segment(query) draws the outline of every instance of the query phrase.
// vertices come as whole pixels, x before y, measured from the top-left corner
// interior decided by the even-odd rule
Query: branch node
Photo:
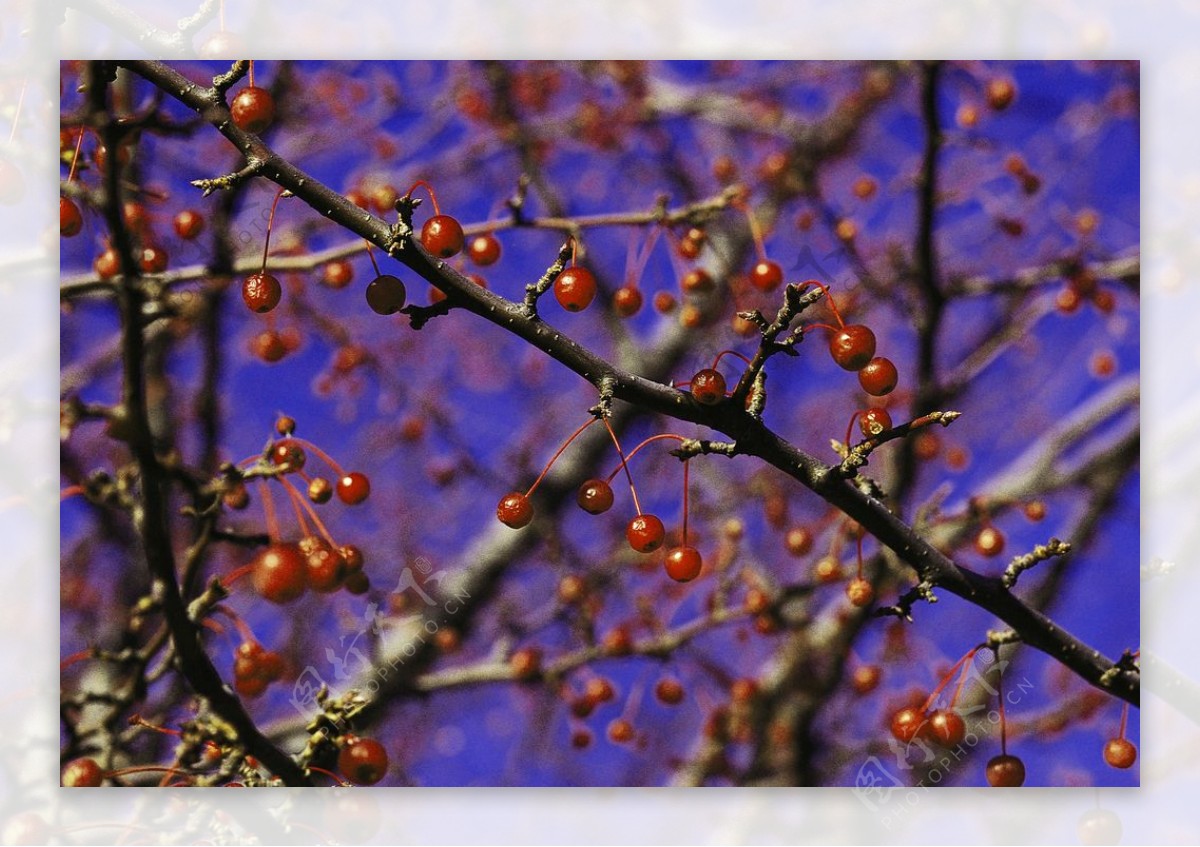
[[[250,157],[241,169],[215,178],[192,180],[190,184],[202,190],[202,196],[206,197],[219,190],[231,190],[261,172],[265,166],[265,161],[256,157]]]
[[[528,318],[539,318],[537,307],[540,297],[552,286],[559,275],[565,269],[567,260],[575,249],[574,242],[574,235],[562,245],[555,261],[546,271],[538,281],[527,285],[521,312]]]
[[[230,88],[247,75],[250,65],[249,60],[236,60],[228,71],[213,78],[213,88],[219,97],[223,100],[226,93]]]
[[[1071,544],[1052,537],[1045,545],[1038,545],[1029,553],[1014,557],[1005,570],[1002,578],[1002,582],[1005,588],[1010,589],[1014,587],[1022,573],[1034,567],[1041,562],[1067,554],[1072,548]]]
[[[717,441],[701,439],[686,439],[681,442],[679,447],[671,451],[671,454],[685,461],[698,455],[717,454],[732,457],[740,453],[736,442]]]

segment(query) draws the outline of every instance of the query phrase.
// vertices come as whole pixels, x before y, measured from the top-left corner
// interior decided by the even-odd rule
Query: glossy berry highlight
[[[435,256],[443,259],[452,257],[460,252],[464,245],[464,234],[461,226],[456,219],[448,215],[437,214],[426,221],[422,228],[421,237],[422,246],[430,253]]]
[[[502,498],[497,507],[497,518],[504,524],[514,529],[519,529],[528,525],[532,520],[534,513],[532,505],[524,494],[517,492],[511,492]]]
[[[665,539],[665,530],[664,526],[659,518],[650,514],[640,514],[631,519],[626,528],[626,536],[631,548],[640,553],[649,553],[661,547]]]
[[[250,275],[243,281],[242,292],[243,300],[248,308],[255,313],[263,314],[272,311],[280,302],[282,294],[282,288],[278,279],[269,273],[262,272]]]
[[[555,297],[561,307],[570,312],[579,312],[587,308],[594,299],[597,288],[595,278],[586,268],[574,266],[565,269],[558,275],[553,286]]]
[[[354,739],[341,750],[338,757],[338,769],[350,781],[358,785],[375,785],[386,775],[389,763],[388,755],[385,749],[379,742],[369,739]]]
[[[247,86],[236,95],[230,105],[230,112],[234,125],[247,132],[257,134],[261,133],[271,126],[275,116],[275,105],[272,95],[265,89],[254,86]]]
[[[864,391],[873,396],[884,396],[894,390],[898,382],[898,373],[894,365],[889,359],[882,357],[877,357],[872,359],[860,369],[858,375],[860,384]]]
[[[701,572],[703,563],[701,555],[695,548],[688,546],[674,547],[667,553],[664,564],[665,569],[669,577],[677,582],[685,583],[694,580]]]

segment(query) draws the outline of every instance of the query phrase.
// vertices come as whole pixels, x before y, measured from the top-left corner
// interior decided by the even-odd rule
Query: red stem
[[[616,435],[608,421],[607,418],[602,418],[605,426],[616,449],[621,460],[621,466],[625,471],[630,488],[632,497],[635,507],[636,515],[641,516],[642,512],[632,477],[631,473],[628,467],[628,460],[623,451]]]
[[[1129,711],[1129,704],[1126,702],[1123,706],[1119,730],[1119,738],[1124,739],[1126,735],[1127,723]]]
[[[758,257],[760,261],[764,262],[768,260],[767,254],[764,246],[763,235],[754,212],[750,208],[748,204],[744,204],[743,209],[747,217]]]
[[[813,285],[821,289],[825,294],[830,308],[838,322],[840,328],[844,328],[845,324],[843,319],[837,307],[831,292],[827,286],[815,280],[809,280],[804,284],[809,285]]]
[[[430,197],[433,207],[435,216],[440,215],[440,209],[435,191],[429,183],[424,180],[419,180],[411,186],[405,196],[411,198],[413,191],[420,187],[424,187]]]
[[[685,548],[688,543],[688,525],[689,503],[689,459],[683,460],[683,511],[682,543]]]
[[[750,359],[741,353],[731,350],[723,350],[716,356],[712,365],[713,370],[717,368],[722,358],[728,355],[741,359],[747,366],[751,365]]]
[[[337,475],[339,480],[346,476],[344,469],[327,453],[315,444],[305,439],[294,436],[287,436],[292,440],[300,444],[312,452],[324,461]]]
[[[67,180],[67,185],[72,182],[76,172],[77,164],[79,160],[84,133],[81,127],[78,133],[77,139]]]
[[[280,538],[279,529],[272,497],[269,486],[265,481],[260,479],[259,482],[263,496],[264,506],[268,532],[268,536],[272,541],[276,541]]]
[[[261,272],[265,274],[269,248],[269,244],[275,215],[278,203],[286,189],[281,186],[276,194],[272,204],[268,220],[266,236],[264,242],[264,247]],[[251,60],[251,70],[253,66],[253,62]]]
[[[306,498],[301,495],[290,481],[281,477],[281,480],[295,504],[299,504],[313,521],[321,535],[335,550],[338,546],[322,521]]]
[[[1002,754],[1007,754],[1006,717],[1003,690],[1003,668],[1000,662],[1000,658],[998,650],[993,650],[996,659],[998,676],[997,683],[997,689],[999,705],[1000,723]]]
[[[546,465],[541,473],[525,493],[526,497],[532,495],[538,486],[543,480],[553,465],[572,442],[597,420],[594,416],[580,426],[559,448]]]
[[[860,414],[858,411],[855,411],[848,423],[846,430],[846,434],[844,444],[848,451],[850,448],[853,426]]]
[[[364,239],[364,243],[366,244],[366,251],[374,268],[377,277],[382,275],[377,261],[371,248],[371,244],[368,240]]]
[[[682,436],[671,433],[664,433],[647,438],[633,449],[628,455],[622,457],[622,463],[610,473],[606,479],[610,484],[612,480],[632,458],[646,446],[651,443],[659,440],[668,439],[673,439],[681,442],[686,439]]]
[[[248,78],[249,86],[254,88],[254,60],[249,60]]]

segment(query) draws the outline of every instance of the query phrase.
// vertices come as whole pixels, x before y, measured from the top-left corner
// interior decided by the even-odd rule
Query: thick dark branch
[[[991,612],[1017,631],[1028,644],[1046,652],[1092,684],[1102,686],[1101,679],[1115,664],[1009,593],[998,578],[985,577],[958,566],[877,501],[847,484],[827,465],[778,436],[748,412],[729,402],[705,407],[683,392],[619,369],[539,319],[528,316],[523,307],[477,285],[445,262],[432,257],[411,238],[398,243],[391,226],[354,205],[276,154],[258,139],[237,129],[213,91],[198,88],[163,63],[138,61],[126,65],[204,116],[246,155],[264,159],[263,175],[294,193],[319,213],[378,245],[434,286],[456,297],[463,307],[518,336],[595,385],[610,386],[613,397],[649,411],[708,427],[732,437],[743,454],[755,456],[782,470],[857,521],[917,571],[920,577]],[[1120,672],[1104,688],[1135,705],[1139,702],[1139,679],[1136,673]]]
[[[133,244],[123,219],[118,158],[114,156],[105,175],[107,198],[104,211],[108,229],[121,263],[123,283],[117,292],[122,326],[122,402],[131,434],[129,440],[141,481],[140,503],[134,514],[149,568],[162,593],[162,610],[178,656],[181,671],[196,694],[206,699],[215,712],[235,729],[240,740],[264,765],[290,785],[308,785],[308,781],[293,761],[262,735],[234,695],[226,687],[204,649],[198,630],[190,618],[179,587],[169,526],[168,505],[168,476],[158,459],[147,413],[144,368],[146,350],[141,317],[145,298],[138,275],[138,265],[133,259]],[[110,149],[116,149],[120,131],[106,107],[107,86],[101,83],[102,70],[93,62],[89,94],[94,124]]]

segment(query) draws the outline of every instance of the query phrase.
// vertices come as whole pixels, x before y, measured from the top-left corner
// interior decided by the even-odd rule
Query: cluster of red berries
[[[282,657],[276,652],[267,650],[258,642],[248,639],[238,646],[235,653],[234,670],[234,689],[243,696],[253,698],[261,695],[271,683],[279,681],[285,673],[285,664]]]
[[[576,499],[581,509],[593,515],[603,514],[611,508],[615,499],[610,483],[612,477],[623,470],[628,478],[636,512],[626,526],[626,538],[631,548],[640,553],[651,553],[662,547],[666,539],[666,530],[660,518],[641,510],[628,464],[629,460],[649,443],[665,438],[682,440],[681,436],[666,434],[650,437],[627,455],[622,451],[617,437],[605,418],[592,418],[580,427],[566,440],[526,492],[512,491],[502,497],[497,506],[497,519],[514,530],[523,528],[533,521],[534,511],[530,498],[553,465],[571,443],[597,420],[602,420],[621,458],[621,463],[608,479],[595,478],[587,480],[579,487]],[[668,551],[663,564],[667,573],[675,581],[687,582],[696,578],[702,570],[703,562],[699,551],[687,544],[687,461],[684,461],[684,511],[682,543]]]

